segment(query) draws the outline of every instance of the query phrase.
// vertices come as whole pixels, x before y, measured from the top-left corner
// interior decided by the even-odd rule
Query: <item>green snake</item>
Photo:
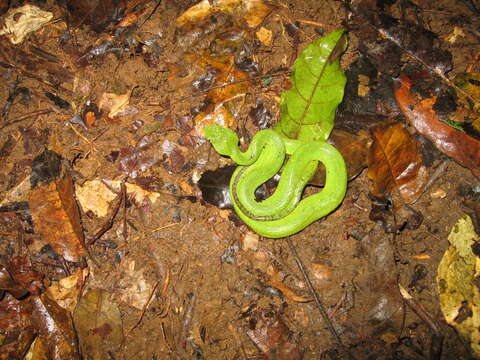
[[[337,149],[326,142],[333,125],[336,107],[343,97],[343,88],[346,80],[340,67],[338,57],[346,48],[343,31],[339,30],[320,40],[320,47],[304,51],[304,58],[312,58],[312,54],[319,54],[325,58],[313,65],[313,73],[322,66],[313,86],[312,95],[305,101],[300,85],[282,97],[281,109],[284,114],[273,129],[259,131],[253,138],[247,150],[243,153],[238,145],[239,139],[234,131],[215,125],[205,127],[204,134],[219,154],[229,157],[239,165],[231,177],[229,191],[235,211],[247,225],[262,236],[273,238],[285,237],[300,231],[313,222],[325,216],[337,208],[345,196],[347,185],[347,171],[343,157]],[[326,180],[324,188],[318,193],[302,198],[304,188],[315,174],[319,161],[324,165],[326,172]],[[274,193],[263,201],[256,201],[255,196],[256,189],[279,172],[281,177]],[[333,78],[338,84],[334,83],[338,88],[335,93],[324,96],[314,93],[323,87],[328,88],[333,82]],[[296,81],[310,81],[298,70],[297,79],[293,78],[294,87]],[[316,114],[309,110],[322,106],[322,114]],[[289,101],[289,97],[300,97],[300,101]],[[326,77],[327,85],[320,83]],[[321,97],[321,101],[316,100]]]

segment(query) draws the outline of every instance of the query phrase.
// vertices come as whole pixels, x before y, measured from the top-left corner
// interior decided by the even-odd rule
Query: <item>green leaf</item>
[[[347,47],[347,40],[343,28],[333,32],[307,46],[296,60],[293,66],[293,73],[291,79],[292,87],[281,95],[281,119],[274,128],[278,132],[289,138],[307,141],[316,140],[326,140],[332,130],[337,106],[342,101],[346,79],[339,62],[340,57]]]

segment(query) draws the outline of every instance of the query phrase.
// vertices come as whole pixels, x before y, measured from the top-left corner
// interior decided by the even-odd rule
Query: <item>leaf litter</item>
[[[19,46],[2,37],[0,56],[2,121],[0,189],[3,196],[0,205],[0,358],[62,354],[63,358],[88,358],[251,358],[337,358],[342,352],[312,303],[312,294],[285,241],[263,239],[250,232],[228,209],[228,176],[216,171],[232,164],[212,151],[201,135],[202,126],[213,122],[237,129],[245,147],[258,129],[271,127],[278,121],[280,94],[288,88],[289,67],[296,54],[318,37],[340,27],[345,18],[345,6],[337,2],[312,3],[300,0],[287,4],[252,0],[204,1],[171,1],[73,2],[64,9],[59,1],[38,7],[54,14],[54,19],[31,31]],[[470,356],[440,315],[435,270],[448,246],[447,236],[457,220],[467,211],[478,225],[478,182],[465,167],[475,170],[475,132],[478,128],[478,44],[474,21],[457,22],[458,13],[468,20],[472,14],[470,7],[445,0],[440,4],[409,4],[385,1],[379,10],[365,0],[348,20],[350,46],[342,60],[347,76],[346,96],[336,118],[332,139],[348,160],[350,182],[347,197],[338,210],[291,239],[339,337],[355,358],[430,358],[438,353],[438,331],[444,336],[443,355],[464,359]],[[411,113],[430,100],[431,104],[421,109],[438,118],[429,141],[420,135]],[[409,91],[400,98],[392,77],[412,75],[411,67],[431,75],[415,78]],[[450,151],[432,150],[439,134],[445,135]],[[413,297],[405,308],[399,284]],[[470,306],[455,307],[468,323]],[[265,196],[276,187],[274,183],[264,186]],[[373,187],[365,168],[379,181]],[[430,317],[441,326],[432,330]],[[313,185],[322,186],[321,174]],[[47,333],[46,324],[55,324]]]

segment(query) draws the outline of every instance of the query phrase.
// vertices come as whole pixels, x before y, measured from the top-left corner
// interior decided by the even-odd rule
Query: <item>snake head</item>
[[[239,139],[235,132],[233,130],[216,125],[209,125],[204,128],[204,135],[212,144],[217,152],[222,155],[229,156],[232,154],[233,150],[237,147]]]

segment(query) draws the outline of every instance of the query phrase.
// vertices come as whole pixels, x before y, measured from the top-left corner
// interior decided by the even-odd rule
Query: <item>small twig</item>
[[[155,5],[154,6],[152,10],[138,26],[138,29],[140,29],[153,15],[157,10],[161,3],[161,0],[157,0]]]
[[[158,286],[160,282],[161,281],[157,281],[154,286],[151,292],[149,297],[143,306],[141,314],[139,318],[133,327],[128,330],[125,336],[128,336],[130,333],[132,331],[140,324],[149,305]]]
[[[117,203],[114,208],[112,215],[108,221],[97,231],[96,235],[91,238],[87,243],[89,246],[92,245],[112,227],[117,214],[120,208],[120,207],[124,200],[123,192],[125,189],[125,180],[123,180],[122,185],[123,183],[122,193]]]
[[[185,348],[187,342],[186,339],[188,333],[191,326],[192,321],[196,303],[196,295],[195,293],[191,293],[187,295],[191,298],[186,308],[182,327],[180,335],[178,341],[178,343],[182,349]]]
[[[315,301],[315,302],[323,320],[327,326],[335,341],[340,348],[347,354],[350,359],[355,359],[353,356],[343,343],[341,339],[333,325],[317,292],[314,287],[301,260],[298,255],[290,237],[286,237],[286,240],[291,252],[308,288]]]
[[[414,313],[430,327],[434,334],[431,344],[430,350],[430,354],[429,359],[434,360],[440,360],[442,351],[444,337],[439,326],[433,319],[430,315],[418,301],[410,295],[406,289],[401,285],[399,283],[399,289],[401,294],[407,305]]]
[[[32,73],[28,72],[13,64],[0,61],[0,66],[1,66],[7,69],[12,69],[24,76],[28,77],[37,81],[51,88],[56,92],[61,91],[61,92],[70,95],[68,96],[74,95],[72,91],[67,89],[60,85],[53,84],[44,79],[39,76]]]
[[[124,241],[126,244],[128,238],[127,223],[127,194],[125,180],[121,183],[121,191],[123,203],[123,226],[122,233]]]
[[[177,222],[178,223],[172,223],[158,227],[152,230],[151,229],[151,233],[159,231],[176,225],[177,225],[181,224]]]
[[[51,109],[42,109],[44,110],[40,110],[25,114],[18,117],[5,123],[0,126],[0,130],[4,128],[9,126],[27,119],[33,117],[46,114],[53,112],[53,110]]]

